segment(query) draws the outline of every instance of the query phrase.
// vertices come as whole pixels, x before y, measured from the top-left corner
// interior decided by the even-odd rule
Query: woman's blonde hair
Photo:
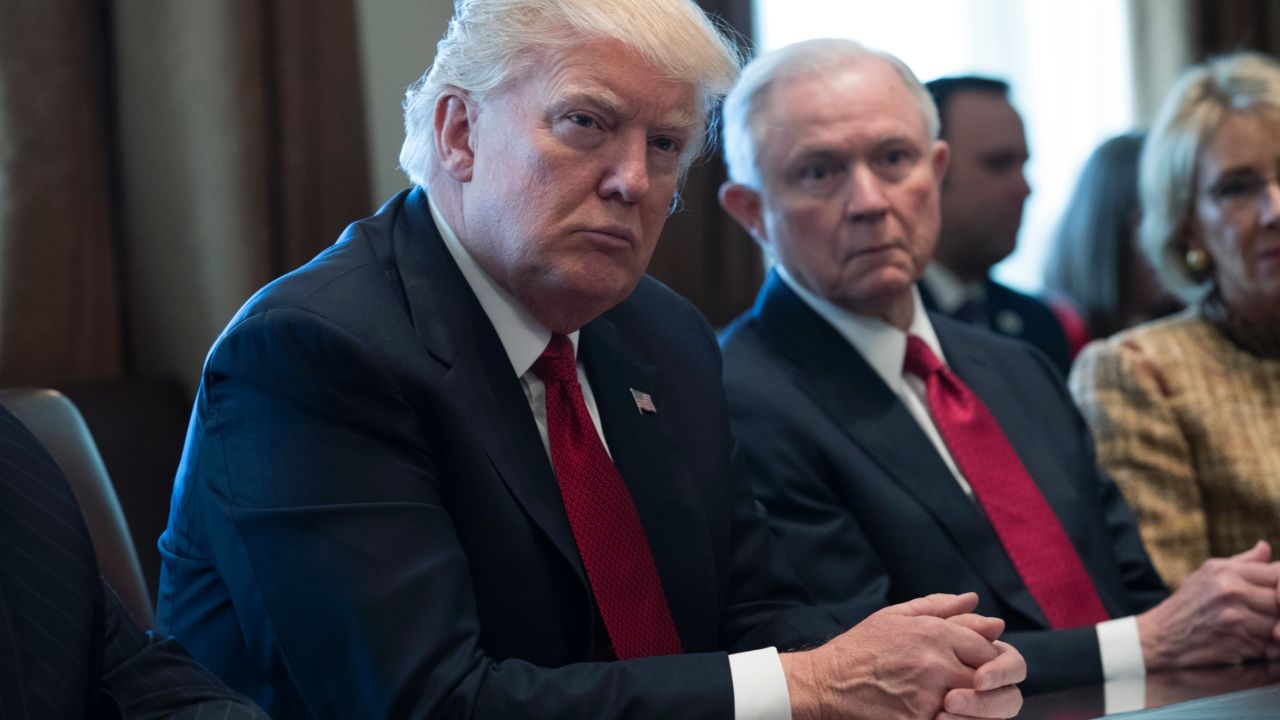
[[[1187,71],[1180,77],[1163,102],[1143,149],[1139,172],[1142,219],[1139,234],[1142,249],[1168,289],[1189,302],[1203,295],[1211,285],[1211,273],[1194,271],[1186,262],[1187,241],[1194,219],[1200,154],[1226,116],[1231,113],[1280,113],[1280,63],[1268,56],[1254,52],[1240,52],[1212,59]]]

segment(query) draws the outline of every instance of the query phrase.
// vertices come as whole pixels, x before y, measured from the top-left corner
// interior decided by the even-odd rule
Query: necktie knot
[[[910,335],[907,340],[906,351],[904,359],[904,371],[912,374],[924,380],[943,368],[943,364],[919,336]]]
[[[567,336],[557,333],[553,333],[547,346],[533,365],[531,369],[544,383],[559,382],[566,382],[570,380],[576,380],[576,359],[572,342]]]

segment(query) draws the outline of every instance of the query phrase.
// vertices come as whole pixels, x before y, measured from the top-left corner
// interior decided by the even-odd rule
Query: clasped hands
[[[1026,678],[1026,662],[1015,648],[997,639],[1005,627],[1002,620],[971,613],[978,603],[976,593],[957,595],[936,594],[884,608],[817,649],[781,655],[795,719],[854,717],[865,718],[933,718],[937,720],[967,720],[973,718],[1008,718],[1017,714],[1023,702],[1016,684]]]
[[[1231,557],[1208,560],[1186,579],[1178,590],[1157,606],[1137,617],[1145,664],[1148,672],[1220,664],[1236,664],[1256,659],[1280,660],[1280,563],[1271,561],[1271,546],[1260,540],[1253,548]]]

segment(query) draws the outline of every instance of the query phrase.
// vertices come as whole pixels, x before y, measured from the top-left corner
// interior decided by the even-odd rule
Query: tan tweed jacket
[[[1280,555],[1280,360],[1261,359],[1238,348],[1192,308],[1173,317],[1149,323],[1105,340],[1092,342],[1079,354],[1069,384],[1097,442],[1099,464],[1114,478],[1138,517],[1141,534],[1156,567],[1174,589],[1207,558],[1239,553],[1265,538]]]

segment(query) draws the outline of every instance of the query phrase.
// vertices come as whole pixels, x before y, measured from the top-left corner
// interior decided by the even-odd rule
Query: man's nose
[[[1019,170],[1017,174],[1017,179],[1016,192],[1019,198],[1024,200],[1031,194],[1032,190],[1026,176],[1025,170]]]
[[[628,203],[640,202],[650,189],[650,179],[648,163],[648,137],[640,137],[620,138],[613,149],[613,154],[600,187],[601,195],[606,198],[616,197]]]
[[[850,221],[871,221],[878,220],[886,214],[890,206],[882,180],[875,172],[865,165],[855,165],[850,175],[846,213]]]
[[[1272,177],[1266,181],[1260,201],[1260,221],[1262,225],[1271,228],[1280,227],[1280,179]]]

